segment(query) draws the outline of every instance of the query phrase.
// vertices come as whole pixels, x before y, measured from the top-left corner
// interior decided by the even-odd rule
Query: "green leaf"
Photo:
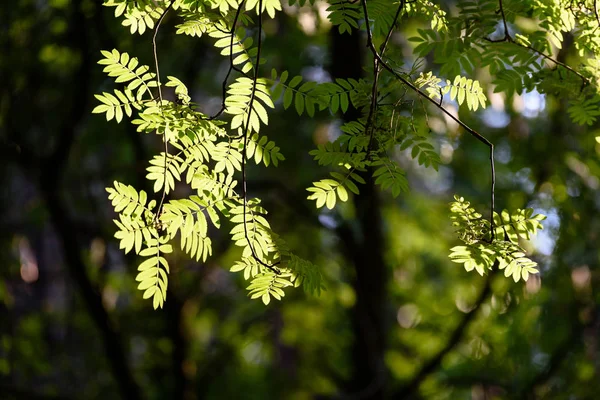
[[[519,209],[512,213],[505,209],[499,214],[494,212],[494,222],[496,230],[495,240],[491,240],[490,223],[477,213],[464,198],[455,196],[455,202],[451,203],[451,217],[452,223],[457,229],[458,236],[466,245],[453,247],[449,256],[451,261],[463,264],[467,272],[475,269],[481,274],[492,268],[495,262],[499,270],[504,270],[504,275],[511,278],[517,283],[520,279],[527,280],[530,274],[537,274],[536,263],[525,256],[525,252],[518,244],[518,237],[527,238],[537,229],[542,229],[540,222],[545,217],[538,214],[533,216],[533,209]],[[499,231],[503,235],[498,235]]]

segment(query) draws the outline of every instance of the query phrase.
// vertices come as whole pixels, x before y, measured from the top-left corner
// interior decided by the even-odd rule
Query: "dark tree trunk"
[[[352,284],[356,294],[356,303],[350,311],[354,340],[352,348],[352,359],[353,367],[352,374],[345,389],[352,399],[382,399],[384,395],[386,372],[384,361],[385,337],[384,319],[386,270],[383,258],[383,234],[379,198],[371,175],[368,170],[363,176],[367,184],[360,186],[361,194],[355,197],[355,204],[357,211],[357,220],[340,229],[344,250],[354,267],[354,274],[352,278]],[[355,31],[350,35],[346,34],[341,35],[333,29],[331,71],[333,78],[362,78],[362,61],[365,47],[359,32]],[[357,110],[352,109],[343,116],[348,121],[356,119],[360,116]]]

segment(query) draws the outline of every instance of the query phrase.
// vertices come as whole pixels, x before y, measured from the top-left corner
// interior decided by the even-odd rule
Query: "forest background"
[[[110,9],[95,0],[22,1],[1,3],[0,112],[0,181],[0,399],[311,399],[409,398],[420,399],[590,399],[600,392],[599,232],[600,131],[595,121],[583,126],[573,123],[565,98],[527,88],[509,95],[493,93],[489,69],[474,67],[473,77],[481,82],[489,101],[486,110],[461,112],[459,117],[496,145],[496,210],[531,207],[549,218],[528,249],[541,272],[517,283],[497,273],[481,277],[448,259],[449,250],[458,243],[448,216],[455,192],[485,211],[489,206],[489,151],[442,114],[433,112],[418,123],[429,127],[431,140],[441,159],[438,171],[419,164],[404,149],[394,156],[406,173],[411,190],[395,198],[369,181],[357,196],[331,210],[315,208],[305,188],[329,173],[308,152],[337,137],[343,117],[334,112],[320,112],[313,119],[277,105],[264,129],[286,155],[277,168],[248,167],[248,192],[262,198],[272,224],[296,252],[319,267],[326,289],[319,297],[288,289],[284,298],[266,305],[248,298],[243,278],[228,271],[241,254],[225,230],[212,232],[213,255],[204,262],[191,261],[181,251],[170,254],[169,290],[164,307],[155,311],[136,286],[137,257],[123,254],[115,237],[114,213],[105,190],[115,179],[153,194],[152,185],[145,178],[149,159],[162,148],[161,138],[136,132],[134,125],[106,121],[103,115],[91,114],[98,103],[93,94],[112,90],[113,82],[102,73],[100,50],[120,49],[153,66],[152,30],[132,36]],[[341,32],[327,20],[325,2],[310,6],[284,5],[282,11],[263,21],[263,51],[270,67],[322,83],[336,77],[367,77],[371,60],[364,31]],[[185,82],[194,101],[213,112],[221,106],[222,82],[230,65],[209,39],[174,34],[180,22],[174,14],[166,16],[156,40],[163,76],[175,75]],[[390,41],[409,67],[418,59],[437,73],[443,65],[432,56],[417,58],[413,38],[430,20],[402,21]],[[569,65],[581,64],[572,36],[567,35],[555,58]],[[422,104],[406,101],[398,110],[409,113]],[[529,20],[521,19],[511,29],[527,30]],[[456,10],[456,2],[440,2],[441,9]]]

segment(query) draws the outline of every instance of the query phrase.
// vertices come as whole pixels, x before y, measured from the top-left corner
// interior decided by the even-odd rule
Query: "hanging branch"
[[[395,78],[399,80],[420,96],[428,101],[462,127],[471,135],[488,147],[490,151],[491,183],[491,200],[490,223],[491,236],[490,241],[493,241],[495,228],[493,218],[495,207],[495,174],[494,151],[494,146],[489,140],[467,125],[449,111],[443,106],[441,101],[439,102],[433,99],[397,72],[382,59],[382,55],[378,52],[373,43],[371,30],[368,21],[369,21],[368,12],[366,4],[366,0],[361,0],[367,23],[367,46],[373,55],[376,65],[381,67],[391,73]],[[389,33],[384,44],[386,45],[390,35]],[[385,45],[381,47],[385,50]],[[397,16],[400,14],[397,11]]]
[[[503,25],[504,33],[504,37],[500,39],[495,39],[485,38],[483,39],[491,43],[507,42],[529,50],[537,54],[543,58],[553,63],[566,69],[574,74],[579,77],[582,81],[582,87],[581,89],[590,83],[589,79],[584,76],[578,72],[568,65],[549,56],[543,52],[535,48],[530,45],[524,44],[517,41],[511,36],[509,31],[502,0],[499,0],[499,11],[501,15]],[[596,7],[595,0],[594,1],[594,6]]]
[[[230,51],[229,58],[229,67],[226,75],[222,83],[222,102],[221,109],[216,113],[210,117],[205,119],[209,120],[213,120],[217,118],[222,115],[226,108],[225,102],[227,86],[228,80],[231,73],[234,70],[243,74],[243,72],[234,66],[233,59],[233,47],[236,27],[238,19],[243,8],[246,0],[242,0],[242,1],[236,11],[229,34],[231,35],[231,39],[229,47]]]
[[[156,76],[159,98],[159,108],[162,108],[163,97],[162,96],[161,84],[157,49],[156,40],[158,32],[164,18],[173,5],[173,1],[171,1],[165,10],[164,10],[159,19],[154,30],[152,41],[154,61],[155,61]],[[155,215],[153,223],[157,222],[162,210],[168,186],[169,185],[165,184],[160,202]],[[168,154],[168,140],[165,132],[163,132],[164,156],[164,170],[166,175]],[[166,181],[166,177],[165,175],[165,183]]]
[[[378,85],[379,75],[381,71],[381,68],[379,64],[379,59],[375,58],[373,60],[373,83],[371,91],[371,101],[369,111],[365,128],[365,132],[369,134],[369,142],[367,148],[367,156],[370,154],[375,130],[372,125],[373,123],[373,117],[378,105]],[[384,41],[381,46],[380,49],[381,54],[383,55],[393,32],[395,26],[405,4],[405,0],[401,0],[389,30]],[[367,36],[368,45],[373,47],[373,43],[372,32],[370,28],[366,1],[363,1],[362,4],[366,22]]]
[[[247,205],[247,189],[246,166],[246,152],[251,115],[253,111],[252,107],[255,97],[256,88],[259,75],[260,58],[262,46],[262,0],[259,0],[258,9],[258,38],[256,62],[253,80],[253,85],[249,103],[248,104],[248,114],[242,137],[243,142],[241,170],[242,174],[243,217],[244,235],[252,254],[252,258],[265,267],[277,274],[281,273],[275,266],[280,264],[280,260],[270,265],[261,260],[256,254],[253,246],[248,235],[246,215]]]

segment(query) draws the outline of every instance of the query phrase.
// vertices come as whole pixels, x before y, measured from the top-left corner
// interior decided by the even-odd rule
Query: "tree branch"
[[[253,112],[252,106],[254,101],[259,73],[260,59],[262,47],[262,22],[263,0],[259,0],[258,5],[258,39],[255,72],[253,80],[253,85],[250,100],[248,106],[248,114],[242,137],[243,141],[241,171],[242,175],[243,221],[245,238],[251,251],[253,259],[257,261],[261,265],[279,275],[280,271],[275,267],[280,264],[280,260],[272,264],[268,264],[261,260],[256,254],[252,243],[249,237],[248,233],[246,216],[247,202],[247,183],[246,170],[247,165],[246,161],[247,157],[246,153],[251,116]]]
[[[471,135],[484,144],[490,149],[491,182],[491,200],[490,223],[491,240],[494,240],[494,221],[493,216],[495,208],[495,174],[494,151],[494,146],[490,141],[449,112],[441,103],[436,101],[414,85],[404,77],[398,73],[382,59],[382,55],[379,54],[373,43],[370,28],[368,25],[368,12],[366,4],[366,0],[361,0],[365,14],[365,18],[367,21],[367,45],[376,61],[376,65],[382,67],[420,96],[428,101],[467,131]]]
[[[229,33],[231,35],[231,39],[229,49],[230,53],[229,58],[229,68],[225,77],[222,83],[222,105],[220,110],[216,113],[207,119],[209,120],[213,120],[219,117],[223,113],[226,108],[225,104],[227,85],[228,80],[231,73],[235,68],[233,61],[233,46],[235,35],[235,31],[238,19],[241,12],[244,7],[245,0],[242,1],[237,9],[233,20],[231,29]]]
[[[547,60],[555,64],[564,68],[578,76],[582,81],[582,89],[590,83],[589,79],[584,76],[566,64],[545,54],[545,53],[535,48],[530,45],[523,44],[516,41],[514,39],[509,32],[505,14],[502,0],[499,0],[499,10],[501,14],[502,21],[504,30],[504,37],[501,39],[494,40],[487,38],[483,39],[491,43],[508,42],[518,46],[529,50],[537,54]],[[594,7],[596,7],[596,0],[594,0]]]
[[[373,59],[373,82],[371,92],[371,100],[368,117],[365,126],[365,131],[369,136],[369,142],[367,148],[367,157],[371,153],[374,134],[373,119],[375,113],[378,105],[378,81],[381,70],[379,58],[375,57]],[[401,0],[387,35],[380,48],[380,54],[383,56],[394,29],[394,27],[405,5],[405,0]],[[366,22],[367,38],[367,47],[374,49],[372,34],[369,21],[368,10],[366,3],[366,1],[362,1],[363,10]]]
[[[157,87],[158,87],[159,101],[159,107],[162,107],[163,100],[162,93],[157,49],[156,40],[158,32],[163,20],[174,3],[174,0],[172,0],[162,13],[155,27],[152,39],[153,55],[155,63]],[[165,200],[168,187],[166,176],[167,172],[168,148],[168,140],[166,130],[163,133],[164,155],[164,184],[163,191],[160,202],[157,208],[157,211],[154,218],[154,223],[156,223],[161,214],[163,205]]]

